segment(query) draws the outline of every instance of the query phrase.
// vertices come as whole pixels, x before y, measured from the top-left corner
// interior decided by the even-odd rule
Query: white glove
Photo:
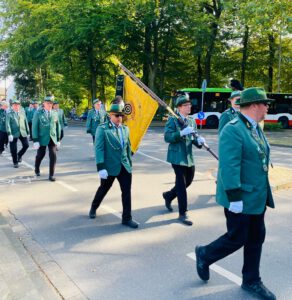
[[[183,137],[181,136],[186,136],[186,135],[194,133],[194,128],[190,126],[187,126],[187,127],[180,131],[180,136]]]
[[[57,142],[56,144],[57,148],[60,148],[61,144],[61,142]]]
[[[197,142],[200,146],[201,145],[205,144],[205,138],[201,136],[198,136],[197,138]]]
[[[38,150],[40,146],[39,142],[34,142],[33,144],[33,148],[36,150]]]
[[[237,213],[241,213],[243,210],[243,201],[234,201],[236,202],[231,202],[229,207],[229,211],[230,211],[237,214]]]
[[[14,138],[13,139],[13,135],[9,135],[8,138],[9,142],[12,142]]]
[[[106,169],[105,169],[98,171],[99,177],[102,179],[107,179],[108,175],[108,173]]]

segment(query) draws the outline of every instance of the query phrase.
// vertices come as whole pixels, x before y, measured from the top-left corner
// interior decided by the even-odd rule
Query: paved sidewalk
[[[36,265],[31,256],[24,247],[24,246],[12,230],[6,219],[3,215],[5,211],[3,207],[0,207],[0,238],[1,242],[0,247],[0,296],[1,300],[21,300],[57,300],[62,299],[48,280],[40,268]]]
[[[0,299],[5,300],[81,300],[87,299],[75,284],[63,271],[60,267],[48,254],[33,238],[28,230],[2,205],[0,205]]]

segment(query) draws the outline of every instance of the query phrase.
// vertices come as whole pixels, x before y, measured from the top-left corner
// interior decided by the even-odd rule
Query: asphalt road
[[[242,265],[242,250],[213,265],[209,283],[205,284],[200,281],[195,271],[194,250],[195,245],[208,243],[225,232],[225,221],[222,208],[216,205],[214,200],[215,190],[215,180],[213,176],[217,166],[216,160],[205,150],[195,150],[196,172],[194,182],[188,190],[189,204],[189,214],[194,223],[193,227],[185,227],[176,221],[178,214],[176,205],[173,213],[168,213],[163,205],[162,192],[171,188],[174,182],[174,175],[171,166],[165,162],[167,145],[163,142],[163,128],[151,128],[146,135],[137,154],[133,158],[133,179],[132,198],[133,216],[140,224],[139,230],[133,230],[121,225],[120,213],[121,209],[120,190],[116,181],[106,197],[94,220],[87,218],[90,205],[99,183],[93,156],[93,148],[90,136],[84,133],[84,128],[75,126],[67,129],[63,143],[58,155],[56,174],[57,181],[53,183],[48,181],[48,158],[46,157],[41,167],[42,176],[35,179],[33,171],[35,152],[31,147],[23,158],[24,161],[19,169],[13,169],[9,154],[0,157],[0,198],[17,220],[21,222],[37,243],[42,247],[88,299],[103,300],[148,300],[235,299],[241,300],[255,299],[239,288]],[[277,206],[275,210],[268,209],[266,216],[267,235],[263,250],[261,268],[262,280],[280,299],[287,300],[292,299],[292,264],[291,251],[292,247],[291,190],[285,190],[274,193]],[[272,159],[275,165],[292,167],[291,148],[272,147]],[[203,134],[211,147],[217,153],[217,132],[205,130]]]

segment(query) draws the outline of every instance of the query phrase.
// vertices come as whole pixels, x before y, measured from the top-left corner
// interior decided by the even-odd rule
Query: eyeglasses
[[[263,104],[265,106],[269,106],[271,104],[267,102],[260,102],[257,104]]]
[[[121,114],[114,114],[114,116],[118,118],[119,117],[123,117],[123,115]]]

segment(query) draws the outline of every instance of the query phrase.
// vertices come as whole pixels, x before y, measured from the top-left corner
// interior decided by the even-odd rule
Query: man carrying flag
[[[93,219],[96,218],[96,211],[100,205],[116,178],[119,182],[122,193],[122,203],[123,207],[122,220],[122,224],[131,228],[138,228],[138,223],[132,220],[131,209],[131,195],[132,173],[132,169],[131,146],[129,136],[129,131],[128,127],[122,124],[123,110],[123,104],[113,103],[110,108],[109,115],[109,120],[97,127],[95,138],[95,154],[97,169],[101,182],[93,200],[89,214],[89,217]]]

